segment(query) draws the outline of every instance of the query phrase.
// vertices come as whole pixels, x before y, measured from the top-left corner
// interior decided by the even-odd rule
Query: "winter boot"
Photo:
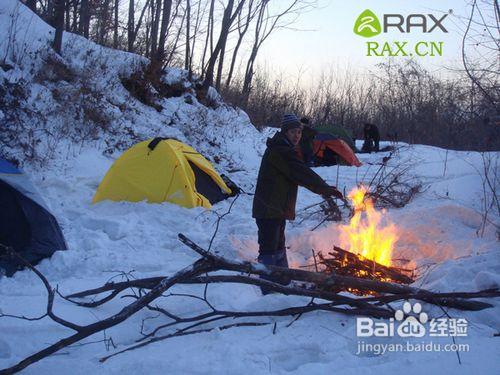
[[[269,265],[281,267],[288,268],[288,263],[287,259],[286,250],[281,250],[275,253],[261,254],[258,258],[258,262],[265,265]],[[283,285],[287,285],[290,283],[289,279],[264,276],[260,276],[262,279],[282,284]],[[264,287],[261,287],[262,294],[265,295],[273,292]]]
[[[284,249],[276,253],[276,264],[274,265],[285,268],[289,268],[287,257],[286,249]],[[291,280],[291,279],[285,276],[282,276],[277,282],[285,286],[290,284]]]

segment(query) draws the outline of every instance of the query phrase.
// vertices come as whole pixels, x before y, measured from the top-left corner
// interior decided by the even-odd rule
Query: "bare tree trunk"
[[[247,99],[251,89],[251,83],[253,78],[254,70],[254,65],[258,50],[258,45],[254,44],[250,56],[248,60],[244,78],[244,80],[242,92],[244,95]]]
[[[78,16],[79,16],[78,12],[79,0],[74,0],[73,3],[72,15],[71,32],[73,33],[77,33],[78,31]]]
[[[65,5],[65,30],[68,31],[70,30],[70,25],[71,27],[70,20],[71,20],[70,15],[70,7],[69,0],[67,5]]]
[[[185,57],[185,70],[187,70],[189,79],[191,78],[191,72],[190,51],[190,29],[191,7],[190,0],[186,0],[186,36]]]
[[[79,29],[79,34],[83,35],[84,37],[88,39],[89,37],[90,14],[89,7],[89,0],[81,0],[80,12],[81,12],[80,18]]]
[[[100,18],[99,16],[98,38],[98,43],[102,45],[104,45],[106,35],[107,31],[108,22],[109,14],[109,4],[110,0],[104,0],[102,4]]]
[[[133,52],[134,48],[135,32],[135,1],[133,0],[129,0],[128,18],[127,27],[127,40],[128,44],[127,49],[129,52]]]
[[[177,46],[179,42],[184,25],[184,23],[186,18],[186,14],[184,11],[181,22],[177,31],[177,35],[175,36],[173,45],[170,52],[168,56],[164,61],[164,66],[168,66],[172,60],[173,57],[177,49]],[[180,2],[178,2],[176,8],[175,13],[173,17],[175,18],[178,13],[179,9],[179,6]]]
[[[115,0],[114,9],[114,14],[113,33],[113,48],[118,48],[118,31],[119,19],[118,15],[119,5],[119,0]]]
[[[199,0],[196,13],[196,17],[195,24],[193,32],[193,36],[191,37],[192,41],[190,48],[190,57],[189,55],[191,69],[192,71],[192,67],[194,59],[194,53],[198,34],[202,20],[203,16],[201,10],[201,6],[202,2],[200,1]],[[205,10],[208,3],[206,2],[205,1],[205,6],[203,12],[204,15],[205,11]]]
[[[149,2],[147,8],[148,15],[147,13],[147,18],[148,22],[146,22],[146,30],[145,37],[146,35],[145,42],[145,50],[144,54],[148,56],[150,55],[151,35],[152,21],[153,17],[154,1]]]
[[[261,33],[263,25],[265,12],[267,4],[265,0],[261,5],[259,12],[255,29],[254,41],[249,59],[248,60],[245,73],[243,86],[242,91],[245,100],[247,100],[250,92],[251,86],[251,82],[253,77],[254,69],[254,64],[257,54],[261,37]]]
[[[206,66],[205,61],[209,44],[210,42],[210,46],[212,46],[211,37],[212,34],[213,36],[213,24],[214,4],[215,0],[211,0],[208,19],[207,32],[205,43],[203,50],[203,53],[201,63],[202,76],[206,75],[205,74],[205,70]],[[210,54],[214,53],[213,52],[212,47],[210,50]]]
[[[222,82],[223,69],[225,54],[226,49],[227,37],[223,44],[219,55],[217,74],[216,82],[215,86],[218,91],[220,90],[221,80]],[[239,6],[233,17],[235,18],[236,16],[240,18],[243,7],[244,6]],[[245,2],[244,0],[240,5]],[[249,6],[251,7],[251,3]]]
[[[55,34],[53,43],[53,47],[56,53],[61,54],[62,44],[62,40],[64,27],[65,5],[65,0],[55,0]]]
[[[151,50],[150,57],[153,59],[157,51],[158,44],[158,40],[159,26],[162,4],[161,0],[156,0],[156,4],[154,1],[152,2],[154,11],[153,12],[152,22],[151,35]]]
[[[253,0],[250,0],[248,8],[248,12],[245,23],[244,25],[238,25],[238,30],[239,34],[237,43],[233,51],[230,67],[226,81],[226,87],[229,87],[234,71],[236,60],[237,55],[243,39],[248,29],[250,24],[253,17],[252,15],[253,11]]]
[[[58,1],[56,0],[47,0],[47,4],[46,19],[49,24],[53,27],[55,27],[54,10],[54,1]]]
[[[168,31],[168,25],[170,21],[171,10],[172,4],[172,0],[164,0],[163,3],[162,21],[161,24],[159,39],[158,49],[156,54],[156,58],[158,62],[162,62],[165,56],[165,47]]]
[[[301,3],[301,0],[292,0],[288,7],[280,13],[272,16],[267,16],[270,0],[263,0],[260,5],[259,15],[258,16],[255,34],[255,38],[250,57],[247,64],[243,88],[243,92],[244,100],[247,101],[251,88],[251,84],[254,72],[254,66],[258,51],[264,42],[277,27],[283,27],[278,24],[279,20],[283,17],[296,11],[296,7],[300,7]],[[302,8],[307,7],[305,2]]]
[[[223,47],[222,45],[221,51],[219,55],[217,73],[215,85],[216,90],[219,91],[222,77],[223,68],[225,53],[226,43],[224,43]]]
[[[217,43],[212,54],[209,59],[205,76],[205,79],[203,83],[203,87],[206,91],[213,83],[214,75],[214,70],[216,62],[220,52],[222,51],[226,44],[229,32],[230,27],[239,12],[244,4],[244,0],[240,1],[236,10],[234,14],[232,12],[234,4],[234,0],[229,0],[223,16],[219,38]]]
[[[150,0],[147,0],[143,8],[142,9],[141,14],[137,23],[137,25],[134,25],[135,22],[134,17],[134,13],[131,14],[131,10],[130,6],[131,4],[133,12],[135,12],[135,7],[134,0],[130,0],[129,5],[129,9],[128,32],[128,52],[134,52],[134,44],[139,31],[142,24],[143,19],[146,12],[149,8]],[[148,27],[146,31],[146,36],[150,35]],[[146,46],[146,55],[148,50]]]

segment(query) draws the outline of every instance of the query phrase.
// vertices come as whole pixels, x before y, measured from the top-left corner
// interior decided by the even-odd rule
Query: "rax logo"
[[[353,31],[358,35],[369,38],[377,35],[382,32],[386,33],[392,29],[396,29],[401,33],[408,33],[415,29],[419,29],[424,33],[430,33],[438,29],[445,33],[449,33],[443,24],[443,22],[449,14],[444,14],[442,17],[438,18],[431,14],[411,14],[406,17],[400,14],[384,14],[382,25],[375,13],[368,9],[365,9],[358,17],[355,23]]]
[[[399,14],[385,14],[384,16],[383,29],[386,33],[390,27],[394,27],[398,29],[401,33],[407,33],[411,31],[411,29],[417,28],[421,28],[423,33],[430,33],[437,28],[441,29],[443,32],[448,33],[447,29],[441,24],[448,15],[448,14],[443,15],[439,20],[431,14],[429,14],[426,16],[422,14],[411,14],[408,16],[406,18]],[[433,24],[429,29],[428,21],[428,17]],[[403,24],[405,27],[404,29]]]

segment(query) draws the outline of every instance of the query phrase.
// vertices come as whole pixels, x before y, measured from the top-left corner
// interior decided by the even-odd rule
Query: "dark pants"
[[[288,265],[285,242],[285,233],[286,221],[283,219],[256,219],[256,223],[258,228],[258,235],[259,251],[258,262],[262,264],[288,268]],[[270,278],[263,276],[260,278],[267,280],[277,282],[285,285],[289,284],[290,280]],[[263,294],[267,294],[268,290],[265,288],[261,288]]]
[[[375,139],[376,140],[370,140],[372,139],[368,140],[365,140],[362,147],[362,151],[367,152],[378,152],[379,150],[379,140]]]
[[[264,255],[274,254],[281,251],[286,251],[285,242],[285,234],[286,220],[282,219],[256,219],[258,230],[259,256]]]

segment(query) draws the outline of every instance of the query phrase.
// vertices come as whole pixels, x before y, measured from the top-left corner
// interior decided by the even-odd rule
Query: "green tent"
[[[346,142],[350,146],[353,151],[357,151],[354,140],[351,133],[340,125],[328,124],[323,125],[319,125],[314,127],[314,131],[315,130],[320,133],[326,133],[334,135],[340,138]]]

